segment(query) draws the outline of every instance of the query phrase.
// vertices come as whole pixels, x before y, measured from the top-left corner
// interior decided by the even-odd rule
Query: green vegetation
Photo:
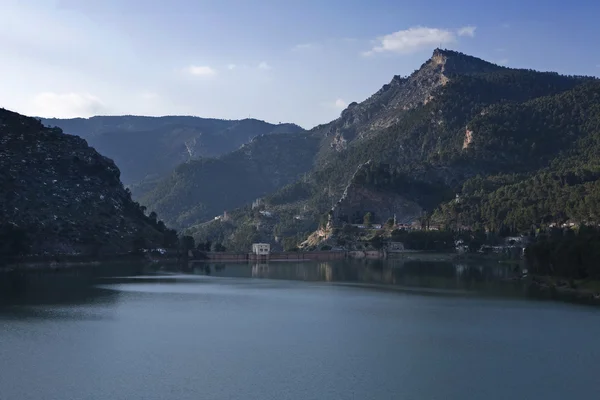
[[[298,179],[303,173],[310,169],[318,142],[316,138],[300,134],[294,135],[283,134],[258,137],[238,150],[219,158],[194,160],[180,166],[168,177],[162,180],[149,192],[141,198],[140,202],[163,217],[167,225],[179,228],[184,228],[204,222],[222,214],[226,210],[232,210],[254,200]]]
[[[600,229],[596,227],[581,226],[577,230],[571,229],[551,229],[542,233],[536,242],[526,249],[526,258],[530,267],[530,271],[536,275],[560,277],[575,280],[600,280]]]

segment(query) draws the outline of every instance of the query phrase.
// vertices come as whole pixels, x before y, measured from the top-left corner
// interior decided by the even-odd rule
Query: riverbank
[[[576,280],[570,282],[562,278],[546,276],[529,276],[525,281],[527,285],[527,290],[529,295],[536,298],[591,305],[600,306],[600,281],[590,280]]]
[[[126,254],[120,254],[100,256],[76,255],[54,256],[36,256],[24,257],[20,259],[0,265],[0,272],[23,271],[52,271],[85,267],[96,267],[103,264],[136,263],[153,263],[176,264],[182,261],[181,257],[171,256],[156,257],[143,254],[137,254],[130,253]]]

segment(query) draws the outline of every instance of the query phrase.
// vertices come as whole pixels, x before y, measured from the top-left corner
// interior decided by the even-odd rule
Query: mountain
[[[119,179],[120,173],[114,162],[89,147],[84,139],[65,134],[59,128],[47,128],[36,119],[0,109],[0,212],[0,259],[16,255],[34,254],[117,253],[130,251],[137,244],[145,243],[158,246],[177,239],[175,232],[167,229],[163,223],[145,216],[142,208],[132,200],[129,191],[125,189]]]
[[[101,153],[114,160],[122,172],[122,181],[128,185],[138,183],[146,179],[151,179],[164,176],[181,163],[201,157],[214,157],[234,151],[257,136],[265,134],[275,134],[298,133],[304,130],[295,124],[280,124],[276,125],[253,119],[233,120],[206,119],[197,117],[182,116],[149,117],[141,116],[96,116],[91,118],[57,119],[40,119],[45,126],[57,126],[67,133],[80,136],[87,140],[89,144]]]
[[[233,152],[217,158],[203,158],[190,161],[179,166],[168,176],[161,180],[150,190],[140,197],[140,202],[161,215],[169,226],[184,228],[194,224],[200,223],[248,203],[296,180],[312,167],[319,142],[317,138],[304,134],[272,134],[258,136],[248,144]]]
[[[281,247],[284,242],[297,242],[330,217],[337,226],[374,209],[374,222],[385,222],[395,212],[415,221],[418,214],[430,220],[433,213],[441,224],[451,223],[441,211],[445,205],[454,204],[466,183],[481,177],[512,175],[535,180],[537,174],[568,158],[575,168],[581,167],[581,159],[594,143],[598,128],[594,123],[597,102],[598,80],[592,77],[564,76],[555,73],[502,67],[458,52],[437,49],[429,60],[408,77],[396,77],[367,100],[349,105],[335,121],[316,127],[306,134],[320,140],[313,166],[302,179],[264,197],[261,206],[237,210],[227,222],[215,221],[190,227],[187,231],[200,240],[207,238],[222,240],[230,247],[239,241],[235,239],[238,231]],[[489,221],[476,214],[481,226],[490,227]],[[543,222],[532,217],[530,222]],[[502,183],[494,189],[502,190]]]

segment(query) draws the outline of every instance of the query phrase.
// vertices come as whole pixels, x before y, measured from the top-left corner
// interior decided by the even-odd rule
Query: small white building
[[[270,254],[270,244],[266,243],[253,243],[252,246],[252,253],[256,255],[266,255]]]

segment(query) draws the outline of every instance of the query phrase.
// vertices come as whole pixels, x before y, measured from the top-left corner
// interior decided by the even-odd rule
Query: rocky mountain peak
[[[432,55],[418,70],[406,77],[395,75],[392,80],[365,101],[358,103],[354,102],[343,111],[338,119],[329,124],[315,128],[317,133],[331,138],[330,148],[339,151],[345,149],[352,140],[369,136],[375,132],[393,125],[399,121],[404,113],[417,107],[429,103],[434,97],[436,89],[449,83],[456,75],[466,75],[491,72],[506,68],[485,61],[481,59],[455,51],[437,48]]]

